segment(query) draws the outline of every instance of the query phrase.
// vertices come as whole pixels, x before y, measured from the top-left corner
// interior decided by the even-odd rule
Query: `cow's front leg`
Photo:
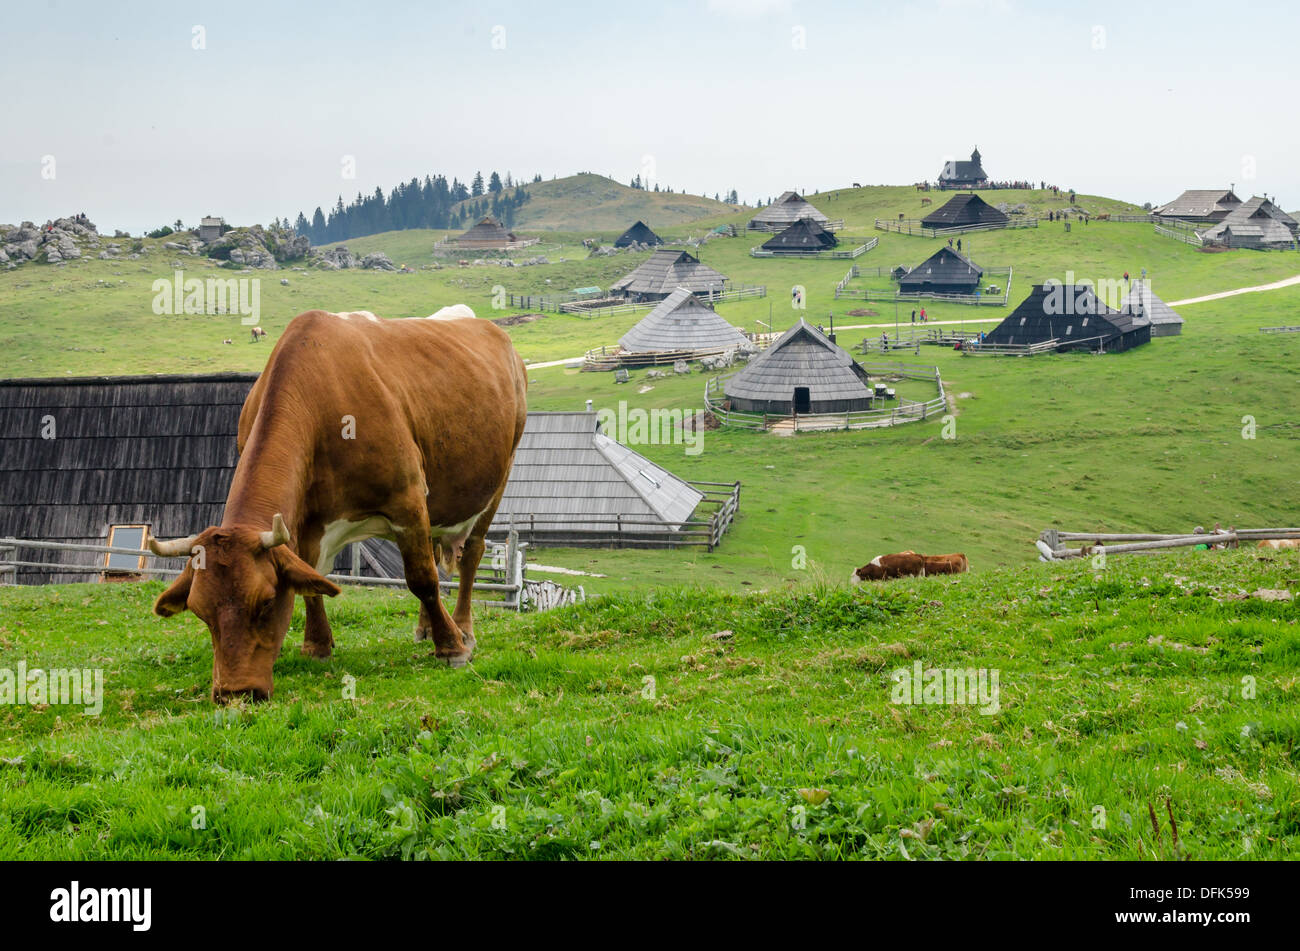
[[[305,610],[304,638],[301,650],[301,655],[324,660],[331,657],[334,644],[331,627],[325,612],[322,596],[308,596],[304,598]]]
[[[455,667],[464,666],[472,657],[472,643],[468,645],[440,599],[439,579],[430,540],[424,533],[406,532],[406,536],[419,535],[409,539],[404,537],[402,551],[407,587],[421,602],[420,618],[415,631],[415,641],[433,640],[435,644],[435,656]]]

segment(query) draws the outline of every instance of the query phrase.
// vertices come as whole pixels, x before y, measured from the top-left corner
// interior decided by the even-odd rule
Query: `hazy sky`
[[[215,213],[234,223],[265,222],[432,172],[469,180],[477,169],[525,176],[597,171],[624,181],[647,171],[662,184],[709,195],[735,187],[746,202],[794,188],[809,190],[935,178],[946,157],[966,157],[976,144],[992,177],[1041,180],[1140,202],[1170,200],[1184,188],[1236,185],[1239,194],[1275,194],[1286,209],[1300,208],[1300,72],[1295,56],[1300,14],[1284,3],[1051,3],[1022,0],[918,0],[880,4],[803,0],[660,0],[653,2],[302,3],[21,0],[0,16],[0,223],[86,212],[103,229],[138,230]]]

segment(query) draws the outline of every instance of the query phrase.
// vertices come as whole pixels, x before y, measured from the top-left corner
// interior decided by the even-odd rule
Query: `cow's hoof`
[[[332,655],[332,645],[326,645],[308,641],[304,641],[300,652],[302,656],[322,660],[328,660]]]
[[[438,660],[442,661],[452,668],[461,668],[466,666],[472,658],[472,650],[467,650],[460,653],[453,653],[445,655],[439,654],[435,654]]]

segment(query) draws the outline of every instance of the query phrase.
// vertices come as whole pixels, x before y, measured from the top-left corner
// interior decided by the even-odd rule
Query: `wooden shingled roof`
[[[1120,307],[1121,310],[1140,315],[1150,321],[1154,326],[1173,325],[1183,325],[1184,319],[1152,291],[1148,280],[1134,280]]]
[[[670,524],[687,520],[705,496],[697,489],[599,431],[596,412],[535,412],[530,411],[508,484],[493,522],[493,533],[508,531],[512,518],[521,529],[532,514],[544,519],[552,531],[563,529],[563,518],[568,516],[577,527],[588,517],[648,519]]]
[[[1034,285],[1029,296],[985,337],[984,344],[1025,345],[1057,340],[1061,349],[1083,346],[1095,350],[1099,343],[1112,351],[1150,341],[1150,322],[1142,315],[1108,307],[1094,292],[1090,285]]]
[[[612,291],[634,294],[667,296],[680,287],[685,287],[693,294],[703,294],[722,291],[727,280],[726,276],[713,269],[685,250],[668,248],[657,250],[637,268],[611,286]]]
[[[984,270],[959,252],[949,247],[941,247],[938,251],[899,279],[899,290],[906,292],[911,289],[939,286],[972,287],[978,283]]]
[[[867,400],[871,395],[866,372],[855,362],[849,353],[832,342],[820,331],[802,319],[781,337],[737,374],[725,380],[723,386],[726,397],[752,404],[763,402],[789,403],[794,389],[808,387],[812,404]]]
[[[713,350],[740,346],[748,342],[748,338],[685,288],[678,288],[657,306],[621,338],[620,344],[625,351],[636,352],[692,350]]]
[[[638,220],[635,224],[630,227],[614,241],[614,247],[626,247],[633,244],[639,244],[655,246],[662,245],[664,241],[642,221]]]
[[[1254,196],[1233,210],[1220,221],[1200,234],[1204,239],[1212,241],[1223,241],[1231,245],[1237,240],[1250,244],[1284,246],[1295,242],[1300,223],[1263,196]]]
[[[771,204],[758,211],[750,220],[748,227],[768,230],[787,227],[802,219],[810,219],[824,226],[830,219],[795,191],[785,191]]]
[[[801,218],[767,241],[761,246],[763,250],[789,252],[804,252],[811,253],[834,248],[838,243],[837,238],[830,232],[824,229],[819,222],[811,218]]]
[[[1188,189],[1172,201],[1155,209],[1153,213],[1160,216],[1201,220],[1221,219],[1243,203],[1230,189]]]
[[[922,219],[922,225],[931,228],[944,228],[983,224],[1006,224],[1009,220],[1007,215],[985,202],[979,195],[972,193],[964,193],[955,196],[938,209]]]
[[[517,240],[516,236],[501,225],[499,221],[491,215],[487,215],[474,225],[459,236],[458,241],[478,243],[490,242],[511,243]]]

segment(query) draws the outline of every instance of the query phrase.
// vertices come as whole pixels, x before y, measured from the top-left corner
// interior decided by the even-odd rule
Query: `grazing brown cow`
[[[926,576],[935,575],[965,573],[968,569],[968,559],[962,552],[942,555],[924,555],[924,572]]]
[[[867,564],[855,570],[851,576],[851,582],[855,584],[865,580],[878,580],[901,577],[920,576],[924,574],[924,557],[911,551],[899,553],[880,555]]]
[[[261,338],[267,336],[267,332],[259,326],[251,327],[251,342],[255,343],[260,341]]]
[[[1269,539],[1258,542],[1257,548],[1277,550],[1300,548],[1300,539]]]
[[[929,198],[921,198],[921,207],[932,205],[933,200]]]
[[[174,542],[148,541],[155,554],[176,557],[193,554],[174,583],[158,597],[153,610],[164,618],[189,608],[209,627],[214,650],[212,696],[218,703],[238,694],[266,700],[273,691],[272,669],[291,619],[295,594],[305,597],[304,655],[329,658],[334,642],[321,597],[341,590],[324,576],[344,546],[375,536],[395,541],[403,557],[406,585],[422,604],[415,639],[433,639],[436,657],[458,667],[467,663],[475,649],[471,613],[472,584],[485,546],[484,538],[501,498],[526,419],[526,374],[507,334],[488,321],[464,318],[456,308],[429,318],[381,320],[369,313],[305,312],[289,324],[244,403],[238,433],[239,458],[220,525]],[[460,591],[453,616],[439,599],[438,563],[448,567],[458,561]]]

